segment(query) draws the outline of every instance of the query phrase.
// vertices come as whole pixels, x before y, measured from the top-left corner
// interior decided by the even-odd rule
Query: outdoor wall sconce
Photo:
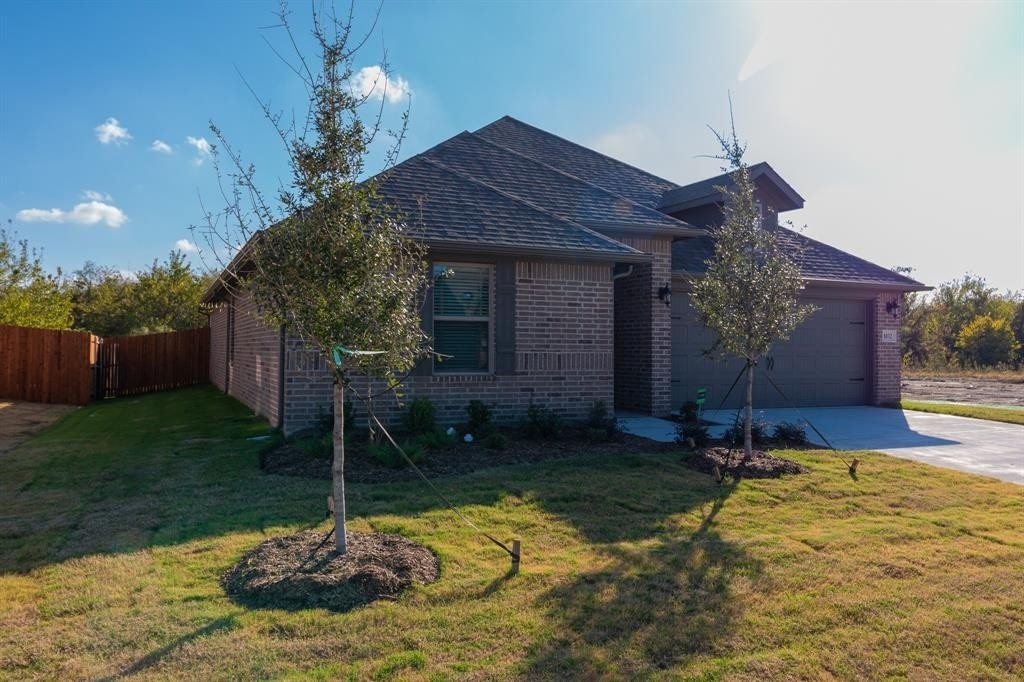
[[[658,299],[662,301],[666,306],[671,306],[671,297],[672,293],[670,287],[666,284],[659,289],[657,293]]]
[[[886,311],[895,318],[899,317],[898,316],[900,307],[898,302],[894,300],[891,300],[886,303]]]

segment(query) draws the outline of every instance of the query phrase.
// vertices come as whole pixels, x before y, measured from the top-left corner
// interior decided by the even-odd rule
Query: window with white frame
[[[435,263],[433,267],[433,324],[434,350],[440,357],[435,362],[434,373],[486,373],[492,370],[491,335],[491,266],[445,263]]]

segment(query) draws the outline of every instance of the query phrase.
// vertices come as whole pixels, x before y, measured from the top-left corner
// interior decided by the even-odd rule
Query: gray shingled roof
[[[646,207],[657,209],[665,192],[680,187],[674,183],[572,142],[506,116],[478,130],[474,134],[523,155]]]
[[[780,226],[776,228],[782,242],[799,267],[804,278],[811,281],[833,281],[888,286],[898,289],[921,290],[923,285],[916,281],[788,229]],[[672,251],[672,271],[689,275],[701,275],[707,271],[706,262],[714,257],[714,243],[712,235],[675,242]]]
[[[642,253],[573,221],[561,217],[541,206],[535,206],[437,161],[427,152],[404,162],[378,178],[379,194],[403,213],[413,235],[437,246],[478,246],[481,250],[499,248],[549,251],[627,261],[642,259]]]
[[[604,229],[627,229],[643,228],[687,235],[704,232],[692,228],[682,221],[650,208],[640,205],[621,196],[489,141],[473,133],[464,132],[425,152],[423,156],[491,187],[500,189],[529,204],[579,224]]]
[[[673,211],[719,200],[720,194],[717,187],[733,188],[734,184],[729,173],[724,173],[718,176],[673,189],[664,194],[658,207],[664,210]],[[790,208],[798,208],[803,206],[803,198],[774,171],[768,163],[761,162],[748,167],[748,171],[753,181],[765,175],[793,202]]]

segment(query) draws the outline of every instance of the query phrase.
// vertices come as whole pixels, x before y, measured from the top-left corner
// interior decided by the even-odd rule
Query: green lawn
[[[441,558],[441,581],[414,589],[400,599],[347,612],[250,610],[226,599],[217,577],[263,538],[319,524],[321,529],[328,483],[263,475],[257,466],[260,442],[245,439],[267,431],[241,407],[207,387],[101,403],[78,411],[0,460],[0,679],[94,679],[121,675],[141,679],[906,679],[1021,679],[1024,665],[1024,488],[871,453],[861,453],[857,479],[827,450],[787,453],[812,468],[810,475],[721,486],[681,466],[676,455],[585,457],[540,465],[497,468],[437,484],[467,515],[499,538],[523,540],[522,573],[507,577],[508,557],[445,510],[422,484],[351,485],[348,503],[354,530],[397,532],[430,546]]]
[[[1014,424],[1024,424],[1024,408],[986,406],[955,403],[950,403],[927,401],[916,401],[904,400],[899,404],[902,409],[968,417],[992,421],[1004,422]]]

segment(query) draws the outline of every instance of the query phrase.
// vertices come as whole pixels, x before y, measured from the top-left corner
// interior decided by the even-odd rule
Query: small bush
[[[408,461],[389,443],[370,443],[366,444],[370,454],[382,464],[390,468],[403,468],[408,466]],[[414,463],[419,463],[424,457],[423,447],[415,441],[405,441],[401,446],[407,457]]]
[[[528,408],[526,422],[524,426],[525,435],[529,438],[536,439],[557,439],[562,429],[563,423],[561,417],[550,409],[539,406],[531,402]]]
[[[587,439],[593,441],[614,439],[621,431],[618,421],[613,414],[609,413],[604,401],[598,400],[592,404],[586,424],[588,431],[593,431],[593,434],[587,434]],[[598,431],[603,432],[603,436],[599,438],[597,436]]]
[[[493,432],[487,436],[484,442],[485,447],[492,450],[504,450],[508,445],[508,439],[504,434],[497,432]]]
[[[292,443],[306,455],[313,458],[330,459],[333,455],[333,439],[331,430],[324,431],[317,429],[308,429],[297,434],[292,438]]]
[[[484,437],[492,432],[493,427],[491,422],[492,418],[492,411],[490,407],[480,400],[472,400],[466,408],[468,419],[466,428],[466,432],[471,433],[478,437]]]
[[[761,418],[757,417],[752,421],[751,428],[751,434],[752,442],[756,444],[762,444],[766,441],[768,424]],[[725,431],[724,439],[728,442],[734,444],[742,444],[744,440],[744,425],[742,420]]]
[[[774,427],[773,434],[773,438],[780,441],[795,444],[803,444],[807,442],[807,437],[806,430],[802,422],[793,423],[787,422],[781,422]]]
[[[680,415],[683,422],[694,422],[698,420],[698,405],[695,401],[689,400],[682,405],[680,409]]]
[[[585,439],[589,442],[597,443],[606,441],[609,437],[606,429],[602,427],[597,427],[587,426],[584,430],[583,434]]]
[[[408,403],[403,419],[406,432],[413,436],[417,436],[434,432],[436,428],[435,418],[436,414],[436,408],[433,402],[427,397],[417,397]]]
[[[451,447],[457,443],[458,439],[455,435],[449,435],[442,431],[438,430],[422,434],[415,438],[415,442],[427,450],[434,451],[444,450]]]
[[[679,422],[676,426],[676,439],[678,443],[686,445],[689,438],[693,440],[695,447],[701,447],[707,444],[710,439],[708,432],[708,428],[697,420]]]

